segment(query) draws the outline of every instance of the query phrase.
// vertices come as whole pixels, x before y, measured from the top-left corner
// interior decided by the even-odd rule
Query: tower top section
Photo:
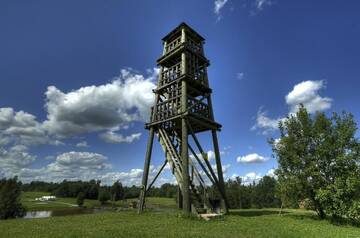
[[[184,29],[188,35],[192,36],[193,39],[201,42],[205,41],[205,39],[188,25],[184,22],[182,22],[173,30],[164,37],[162,39],[164,42],[169,41],[167,42],[171,41],[181,35],[182,30]]]

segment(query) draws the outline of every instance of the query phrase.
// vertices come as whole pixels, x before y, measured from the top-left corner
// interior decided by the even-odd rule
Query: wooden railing
[[[190,38],[189,37],[186,41],[185,45],[190,49],[196,53],[204,54],[203,53],[203,51],[202,44],[194,41]],[[167,54],[176,49],[181,45],[182,45],[181,38],[181,36],[178,37],[166,45],[164,54]]]
[[[167,84],[174,80],[178,79],[181,76],[182,72],[181,61],[173,66],[163,71],[161,77],[160,86],[166,85]]]
[[[166,100],[166,101],[161,102],[151,108],[151,122],[157,122],[166,120],[173,117],[181,114],[182,113],[181,109],[181,105],[180,98],[181,100],[181,95],[174,97]],[[187,107],[189,113],[193,113],[200,116],[207,118],[209,118],[209,108],[207,104],[203,102],[198,99],[192,97],[188,97],[188,103]]]
[[[180,44],[181,46],[181,36],[179,36],[179,37],[169,43],[168,42],[165,48],[165,54],[166,54],[172,51],[178,47]]]
[[[193,113],[206,118],[209,118],[209,109],[208,105],[195,98],[189,97],[188,100],[188,104],[189,112],[192,113]]]

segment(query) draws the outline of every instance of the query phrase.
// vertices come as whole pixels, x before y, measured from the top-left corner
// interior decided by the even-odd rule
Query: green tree
[[[296,114],[288,116],[284,121],[279,123],[280,135],[279,140],[270,139],[274,155],[278,161],[279,167],[276,171],[282,192],[287,196],[292,196],[291,200],[302,201],[306,199],[310,200],[315,210],[322,219],[327,214],[336,217],[352,216],[356,218],[359,195],[358,191],[360,174],[359,164],[360,160],[360,147],[359,142],[355,135],[357,129],[355,123],[351,114],[345,113],[339,115],[335,113],[328,119],[324,113],[317,113],[312,117],[307,111],[304,106],[301,106]]]
[[[275,207],[279,207],[280,205],[280,200],[275,196],[276,192],[276,190],[277,182],[275,178],[268,176],[264,176],[264,177],[260,179],[258,183],[254,186],[254,196],[253,194],[254,200],[254,204],[257,208],[261,208],[266,207],[266,208]]]
[[[0,182],[0,219],[4,219],[20,217],[24,216],[26,212],[25,208],[22,205],[20,201],[21,191],[21,183],[17,181],[17,177],[13,177],[15,178],[5,179],[1,179]]]
[[[103,188],[103,189],[100,190],[98,200],[100,201],[101,205],[104,205],[109,199],[110,201],[111,195],[108,190]]]
[[[77,196],[77,200],[76,201],[78,206],[81,207],[83,206],[85,198],[85,193],[83,192],[79,192]]]
[[[122,200],[124,197],[124,189],[121,183],[122,182],[116,181],[112,186],[110,190],[111,190],[111,199],[114,201]]]

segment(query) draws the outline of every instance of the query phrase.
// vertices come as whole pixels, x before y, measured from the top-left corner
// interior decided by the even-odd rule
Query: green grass
[[[284,210],[283,215],[278,216],[279,209],[263,209],[231,210],[230,214],[220,219],[208,222],[191,217],[186,217],[174,209],[176,205],[174,199],[160,198],[147,198],[148,207],[155,208],[170,208],[160,212],[146,212],[140,215],[134,210],[115,212],[108,211],[103,213],[34,219],[17,219],[0,221],[0,237],[12,238],[21,237],[27,238],[36,237],[102,237],[106,238],[119,237],[139,237],[143,238],[154,237],[180,238],[185,237],[203,237],[234,238],[238,237],[251,238],[280,238],[284,237],[307,238],[360,238],[360,228],[349,225],[336,225],[326,220],[319,220],[314,213],[302,210]],[[34,198],[44,195],[44,193],[23,193],[22,200],[32,210],[48,210],[43,208],[54,210],[61,208],[73,209],[60,204],[46,204],[42,206],[33,203]],[[75,198],[61,198],[56,201],[75,203]],[[115,202],[119,206],[126,206],[133,200]],[[98,206],[98,202],[94,200],[87,201],[88,206]]]
[[[79,209],[76,205],[76,198],[58,198],[54,201],[43,202],[35,201],[35,198],[38,198],[42,196],[50,195],[50,193],[42,192],[23,192],[21,198],[22,204],[26,207],[28,211],[56,210],[73,209]],[[171,208],[176,209],[176,204],[174,199],[164,198],[155,198],[149,197],[151,198],[147,198],[147,205],[152,208]],[[137,197],[136,199],[129,199],[121,201],[118,201],[113,204],[110,202],[104,206],[110,206],[114,205],[120,207],[128,207],[129,203],[133,201],[137,201]],[[85,199],[84,206],[88,208],[95,207],[101,207],[100,201],[96,200]]]
[[[57,217],[38,219],[21,219],[0,221],[0,237],[24,237],[28,238],[35,237],[102,237],[106,238],[119,237],[127,237],[125,238],[138,237],[144,238],[151,237],[174,237],[178,238],[187,237],[217,237],[221,238],[246,237],[269,238],[296,237],[347,238],[353,238],[360,237],[360,228],[349,226],[337,226],[325,221],[317,220],[312,213],[300,211],[286,210],[287,213],[281,216],[278,215],[278,210],[266,209],[268,210],[234,210],[222,219],[208,222],[192,218],[187,218],[181,215],[177,212],[167,213],[144,212],[146,213],[139,215],[135,211],[109,212],[97,214]]]
[[[45,202],[35,201],[35,197],[36,198],[46,195],[50,195],[50,193],[42,192],[23,192],[22,195],[21,200],[22,204],[26,207],[28,211],[54,210],[73,209],[78,209],[77,205],[76,204],[76,198],[57,198],[56,201],[51,201]],[[90,200],[86,199],[83,205],[89,207],[100,206],[100,203],[96,200]]]

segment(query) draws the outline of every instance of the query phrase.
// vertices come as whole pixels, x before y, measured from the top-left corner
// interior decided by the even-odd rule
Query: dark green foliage
[[[85,193],[83,192],[79,192],[77,196],[76,202],[79,207],[82,207],[84,203],[85,197]]]
[[[107,190],[109,189],[103,188],[101,189],[100,190],[98,199],[101,204],[104,205],[107,201],[111,199],[111,195],[109,191]]]
[[[257,208],[278,207],[282,204],[280,201],[275,195],[276,188],[277,182],[273,177],[268,176],[264,176],[253,189],[253,199],[254,197],[253,203]]]
[[[111,190],[111,199],[112,201],[116,201],[124,199],[124,195],[125,195],[123,186],[122,185],[119,181],[116,181],[112,186],[110,190]]]
[[[21,183],[17,181],[17,177],[13,177],[15,178],[5,179],[1,179],[0,182],[0,219],[4,219],[20,217],[24,216],[26,212],[25,208],[24,208],[20,202],[21,188]]]
[[[283,201],[302,201],[306,199],[310,200],[312,205],[322,219],[327,214],[333,217],[349,217],[358,219],[360,213],[358,213],[360,177],[360,171],[359,167],[360,159],[360,147],[359,142],[355,137],[356,129],[356,125],[351,114],[345,113],[338,115],[334,113],[332,117],[328,118],[324,113],[318,113],[312,117],[308,113],[302,105],[298,112],[294,115],[289,116],[286,120],[279,125],[281,136],[279,141],[270,140],[274,154],[278,161],[279,167],[276,172],[278,176]]]
[[[91,180],[87,182],[81,181],[69,181],[65,180],[59,184],[58,185],[52,192],[55,195],[59,197],[77,197],[77,195],[81,192],[85,193],[85,198],[90,199],[97,199],[98,197],[100,185],[100,181]]]
[[[235,178],[235,180],[229,180],[225,183],[226,191],[227,196],[230,208],[269,208],[280,207],[280,200],[276,196],[276,189],[277,181],[273,178],[268,176],[264,176],[259,182],[247,185],[243,185],[240,177]]]
[[[179,186],[168,183],[164,183],[166,184],[161,185],[161,187],[152,187],[147,195],[150,196],[158,197],[162,197],[175,198],[177,194],[177,189],[178,187]]]

